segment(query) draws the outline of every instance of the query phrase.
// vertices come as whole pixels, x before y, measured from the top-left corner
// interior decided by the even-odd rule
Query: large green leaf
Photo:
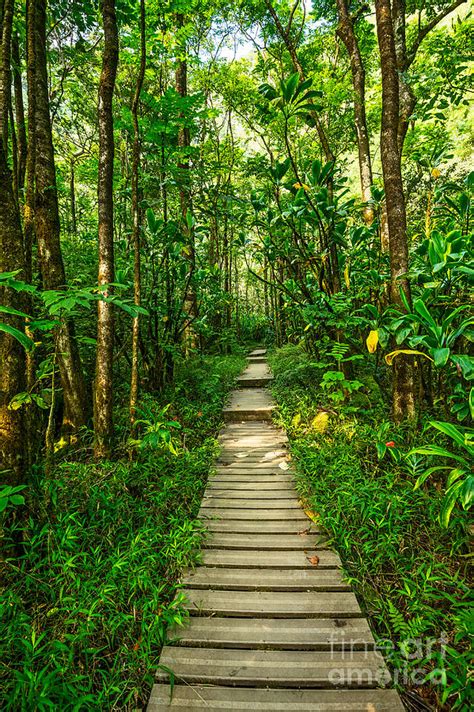
[[[26,334],[19,330],[13,327],[2,322],[0,322],[0,330],[12,336],[21,343],[24,348],[28,351],[32,350],[34,346],[33,340],[26,336]]]

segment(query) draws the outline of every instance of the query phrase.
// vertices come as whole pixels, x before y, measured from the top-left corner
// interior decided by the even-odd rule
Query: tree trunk
[[[376,0],[375,5],[382,78],[382,115],[381,138],[381,158],[385,192],[389,242],[391,281],[390,286],[390,297],[392,303],[403,309],[403,303],[400,293],[401,288],[406,298],[410,302],[410,289],[406,274],[409,267],[406,213],[401,167],[401,157],[398,144],[399,106],[399,83],[390,0]],[[413,363],[402,354],[394,362],[393,416],[396,421],[415,417]]]
[[[144,79],[146,66],[145,0],[140,0],[140,65],[137,77],[135,92],[132,103],[133,137],[132,195],[132,234],[134,261],[134,306],[141,307],[141,273],[140,240],[139,174],[140,160],[140,139],[138,117],[139,101]],[[134,427],[139,386],[139,350],[140,318],[138,314],[133,318],[132,337],[132,353],[130,399],[130,420],[132,431]]]
[[[187,239],[187,244],[183,254],[189,265],[186,293],[184,297],[184,309],[188,323],[183,332],[184,346],[186,352],[195,347],[195,337],[194,330],[191,324],[197,313],[196,297],[191,282],[195,267],[195,257],[194,230],[188,226],[187,219],[191,206],[190,195],[190,173],[189,158],[185,157],[178,164],[179,173],[181,220],[183,232]],[[187,72],[186,47],[184,42],[180,49],[182,55],[178,60],[175,76],[176,90],[181,98],[187,97]],[[178,138],[178,146],[186,151],[190,145],[190,132],[188,126],[183,126],[179,129]],[[176,26],[178,32],[184,27],[184,14],[176,13]],[[180,112],[180,118],[185,119],[185,112]]]
[[[0,71],[1,75],[0,80],[0,140],[3,148],[5,160],[8,160],[8,139],[9,133],[8,128],[11,103],[11,58],[12,32],[14,5],[13,0],[3,0],[1,6],[1,56]]]
[[[98,278],[99,289],[105,294],[109,294],[106,290],[106,286],[114,281],[114,220],[113,197],[114,142],[113,127],[113,98],[119,55],[118,32],[116,19],[115,0],[102,0],[100,5],[104,34],[104,46],[98,96],[99,158],[98,181],[98,259],[99,263]],[[109,457],[111,453],[113,430],[113,369],[114,323],[112,304],[105,301],[98,301],[98,310],[96,370],[94,401],[95,457],[99,459]]]
[[[373,210],[368,203],[371,199],[372,175],[372,169],[369,138],[367,126],[365,100],[365,70],[357,38],[354,29],[353,19],[348,9],[348,0],[337,0],[339,19],[337,33],[345,45],[350,60],[354,97],[354,118],[357,140],[360,180],[362,201],[366,204],[364,208],[364,219],[369,224],[373,221],[374,215]]]
[[[11,37],[13,13],[13,0],[5,0],[3,5],[2,32],[0,51],[0,116],[7,121],[6,127],[2,124],[0,147],[0,183],[2,194],[0,202],[0,272],[11,272],[19,270],[18,279],[25,279],[23,243],[19,210],[13,191],[11,173],[8,166],[4,140],[8,134],[8,107],[5,115],[5,103],[9,101],[9,90],[5,83],[10,82],[11,52]],[[13,335],[0,330],[0,472],[2,472],[2,483],[15,485],[21,482],[24,472],[26,448],[23,437],[24,429],[23,425],[24,409],[12,410],[8,407],[13,397],[25,389],[25,349]],[[21,293],[3,286],[0,290],[0,303],[4,306],[19,310],[25,310],[26,301]],[[1,314],[1,320],[5,325],[23,332],[24,328],[24,319],[19,315]]]
[[[16,32],[12,39],[13,80],[15,101],[15,115],[17,131],[17,168],[16,183],[20,192],[24,187],[26,166],[27,148],[27,143],[23,93],[21,71],[21,66],[18,36]]]
[[[49,100],[46,42],[46,0],[35,0],[35,84],[33,88],[35,105],[35,182],[36,186],[35,207],[35,227],[43,285],[47,290],[63,290],[66,286],[66,278],[60,243],[60,226],[55,164]],[[76,430],[85,424],[87,419],[87,407],[86,392],[80,357],[73,322],[66,317],[55,330],[54,335],[58,357],[58,363],[64,400],[64,414],[63,423],[67,430]],[[29,94],[29,101],[33,98]]]

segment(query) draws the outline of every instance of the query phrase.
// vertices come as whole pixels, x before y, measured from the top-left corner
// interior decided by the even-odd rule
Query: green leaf
[[[15,328],[0,321],[0,330],[12,336],[20,342],[25,349],[25,350],[30,351],[34,348],[34,344],[33,340],[26,336],[27,335]]]
[[[431,350],[431,353],[433,357],[435,366],[440,367],[444,366],[447,362],[450,354],[450,348],[436,348]]]

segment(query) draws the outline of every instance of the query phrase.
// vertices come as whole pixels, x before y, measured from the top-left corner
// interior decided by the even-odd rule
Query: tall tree
[[[187,350],[194,345],[194,334],[192,323],[196,316],[197,310],[196,296],[192,287],[192,279],[195,268],[195,255],[194,232],[187,220],[191,210],[190,189],[190,169],[188,152],[191,141],[189,128],[186,124],[186,114],[183,110],[180,114],[183,125],[179,127],[178,140],[178,146],[182,149],[183,153],[178,165],[179,172],[181,219],[182,230],[187,239],[187,243],[183,252],[183,257],[188,261],[188,276],[185,287],[184,302],[184,309],[186,316],[186,323],[183,329],[183,334],[185,349]],[[182,99],[186,98],[188,93],[188,69],[186,41],[182,39],[182,32],[185,25],[185,19],[183,13],[176,13],[176,24],[178,35],[178,50],[179,54],[175,73],[176,91]]]
[[[33,98],[35,105],[35,203],[34,211],[35,229],[43,286],[49,290],[62,290],[66,288],[66,278],[60,240],[60,224],[55,161],[52,132],[47,61],[46,26],[47,0],[35,0],[35,87],[30,87],[29,101]],[[74,431],[85,424],[87,419],[87,397],[81,361],[73,321],[65,317],[55,330],[54,335],[64,401],[64,410],[63,423],[66,429]]]
[[[0,289],[0,302],[3,308],[1,316],[2,326],[0,330],[0,471],[6,481],[13,484],[20,481],[24,471],[25,449],[23,439],[23,409],[15,410],[8,408],[12,398],[25,388],[25,353],[24,348],[14,334],[15,329],[20,336],[24,328],[24,320],[20,312],[26,305],[21,293],[3,285]],[[5,85],[11,81],[11,40],[13,13],[13,0],[3,0],[2,27],[0,51],[0,115],[7,125],[2,124],[0,135],[0,272],[17,272],[17,279],[25,279],[22,231],[18,205],[13,192],[12,177],[7,160],[8,120],[8,110],[5,112],[5,103],[9,101],[9,86]]]
[[[404,301],[401,295],[402,290],[406,301],[411,302],[410,288],[407,276],[409,266],[406,211],[401,166],[401,157],[398,140],[400,105],[400,91],[395,44],[394,29],[391,12],[390,0],[376,0],[375,6],[382,79],[381,155],[386,204],[389,242],[390,270],[390,295],[392,303],[404,309]],[[415,408],[413,365],[410,359],[400,357],[394,360],[393,415],[396,421],[415,416]]]
[[[16,32],[12,38],[12,52],[13,80],[15,103],[15,114],[17,134],[18,153],[17,160],[17,173],[15,180],[18,190],[22,190],[24,187],[27,153],[27,142],[22,80],[20,52],[18,35]]]
[[[140,63],[136,81],[135,91],[132,102],[133,140],[132,193],[132,236],[134,260],[134,303],[136,307],[141,307],[141,262],[140,249],[141,245],[140,224],[139,185],[140,151],[140,137],[138,117],[139,102],[145,74],[146,64],[146,27],[145,0],[140,0]],[[132,335],[132,352],[130,398],[130,418],[132,429],[134,425],[138,395],[139,373],[139,352],[140,318],[138,312],[133,320]]]
[[[346,47],[350,62],[353,89],[354,109],[354,120],[356,135],[362,200],[366,204],[364,210],[364,217],[367,222],[371,222],[373,218],[373,211],[368,204],[371,198],[372,176],[372,167],[369,137],[366,115],[365,82],[366,82],[365,69],[360,50],[358,39],[355,32],[354,19],[350,12],[348,0],[336,0],[339,19],[337,33]]]
[[[114,218],[113,195],[114,143],[113,124],[113,99],[119,56],[118,30],[116,17],[115,0],[101,0],[100,5],[104,36],[104,45],[98,95],[99,160],[98,179],[98,259],[99,263],[98,278],[99,289],[106,295],[111,288],[107,286],[114,282]],[[99,300],[98,306],[97,345],[94,406],[95,445],[94,450],[96,458],[104,458],[110,455],[113,435],[113,362],[114,340],[114,317],[112,304],[107,301]]]

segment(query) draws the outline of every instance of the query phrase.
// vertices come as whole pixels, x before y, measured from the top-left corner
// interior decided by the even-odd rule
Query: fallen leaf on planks
[[[314,555],[315,556],[307,557],[307,558],[310,563],[314,566],[316,567],[320,564],[319,563],[320,560],[318,556]]]

